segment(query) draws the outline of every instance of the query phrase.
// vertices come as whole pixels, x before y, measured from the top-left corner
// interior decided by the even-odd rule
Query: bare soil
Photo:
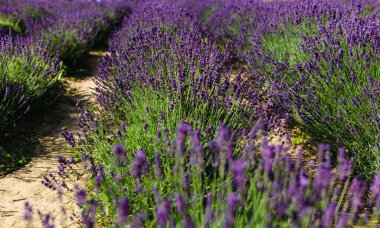
[[[79,129],[78,122],[79,108],[75,106],[79,98],[85,106],[94,105],[94,99],[91,89],[95,87],[93,78],[96,74],[97,62],[102,53],[96,52],[91,52],[89,56],[84,59],[82,64],[84,68],[80,74],[80,76],[64,78],[65,94],[59,97],[54,105],[41,111],[30,122],[24,123],[24,126],[20,132],[20,136],[25,138],[33,144],[34,151],[31,161],[23,167],[13,172],[6,175],[0,179],[0,227],[4,228],[11,227],[42,227],[37,211],[43,212],[44,214],[49,213],[54,217],[54,223],[55,227],[78,227],[76,220],[72,221],[68,218],[76,211],[73,192],[65,191],[61,199],[59,199],[57,192],[45,187],[41,182],[43,177],[50,173],[56,173],[58,164],[57,156],[70,157],[73,155],[67,149],[65,141],[61,135],[61,130],[63,126],[69,131],[76,131]],[[23,219],[25,201],[31,204],[34,214],[34,222],[27,224]],[[66,217],[62,212],[62,205],[66,210]],[[75,168],[80,169],[80,164]]]

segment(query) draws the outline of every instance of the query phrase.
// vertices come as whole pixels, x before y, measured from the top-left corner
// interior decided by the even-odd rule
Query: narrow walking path
[[[68,217],[75,209],[75,204],[71,193],[65,193],[60,201],[56,192],[44,186],[41,182],[42,178],[49,172],[56,173],[58,164],[57,157],[60,156],[69,157],[73,156],[66,149],[65,141],[60,134],[63,126],[70,131],[78,130],[78,120],[79,110],[76,106],[76,100],[80,99],[85,105],[89,105],[95,101],[92,95],[92,90],[95,86],[93,80],[97,70],[97,62],[102,53],[96,52],[91,52],[89,56],[84,59],[85,71],[81,77],[66,77],[64,84],[67,90],[65,94],[58,98],[57,102],[42,113],[39,119],[30,123],[22,130],[30,133],[39,142],[33,158],[26,166],[0,179],[0,228],[15,227],[25,227],[26,223],[22,220],[25,202],[29,202],[33,209],[35,214],[39,210],[45,213],[51,213],[55,219],[54,224],[58,227],[62,227],[64,222],[66,227],[77,227],[75,223],[68,221],[63,222],[64,217],[61,212],[62,204],[66,207]],[[32,223],[31,227],[40,227],[42,226]],[[40,221],[38,216],[33,218]]]

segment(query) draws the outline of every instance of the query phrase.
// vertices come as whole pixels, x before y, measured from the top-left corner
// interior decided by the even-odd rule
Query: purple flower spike
[[[333,202],[330,202],[325,211],[323,217],[321,221],[321,227],[327,227],[325,228],[331,227],[334,221],[336,206],[337,205]]]
[[[239,201],[238,197],[233,194],[231,194],[227,196],[227,209],[225,217],[224,226],[225,227],[233,227],[234,222],[235,218],[236,208],[238,205]]]
[[[142,174],[145,173],[147,173],[149,170],[149,166],[145,151],[144,149],[137,151],[137,153],[135,155],[135,160],[131,167],[132,169],[132,174],[136,177],[140,179]]]
[[[157,223],[158,225],[163,226],[169,221],[170,213],[170,205],[169,201],[165,200],[159,205],[158,206],[156,212]]]
[[[126,224],[128,220],[128,216],[130,215],[131,211],[130,205],[129,201],[127,197],[123,197],[121,200],[121,202],[117,204],[117,213],[119,221],[122,224]]]
[[[185,201],[184,197],[181,194],[177,193],[175,195],[175,200],[178,212],[183,216],[185,216],[186,212],[186,208]]]
[[[190,130],[191,130],[190,127],[185,124],[186,123],[181,122],[178,127],[177,129],[176,144],[176,152],[182,157],[185,155],[186,151],[185,140],[186,142],[186,137]]]
[[[78,206],[81,207],[86,204],[86,199],[87,195],[85,191],[86,190],[80,189],[76,192],[76,201]]]
[[[68,145],[72,148],[76,147],[75,146],[75,141],[73,133],[69,132],[64,128],[62,128],[61,133],[61,134],[65,139]]]
[[[210,225],[213,221],[214,217],[214,212],[212,204],[212,195],[210,192],[207,196],[206,203],[205,215],[204,216],[205,224],[206,224]]]
[[[370,191],[371,189],[371,194],[372,194],[371,198],[372,202],[376,207],[380,208],[380,174],[377,174],[374,179],[374,181],[372,185]]]
[[[120,145],[115,145],[112,149],[114,153],[118,156],[120,156],[124,158],[126,157],[126,151],[123,144],[118,144]]]
[[[27,222],[31,222],[33,217],[33,211],[31,205],[30,206],[29,202],[25,202],[24,207],[24,212],[23,216],[24,220],[29,221]]]
[[[242,187],[244,186],[246,181],[245,172],[245,165],[243,160],[238,160],[234,162],[233,165],[232,169],[233,177],[234,184],[238,187]]]

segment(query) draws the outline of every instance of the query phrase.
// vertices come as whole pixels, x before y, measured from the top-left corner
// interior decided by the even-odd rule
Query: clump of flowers
[[[380,169],[378,152],[380,151],[379,139],[380,129],[380,95],[380,74],[379,70],[380,62],[380,25],[375,16],[360,18],[354,15],[349,20],[341,21],[330,21],[327,26],[319,25],[319,35],[305,40],[304,44],[304,50],[313,56],[309,60],[298,64],[294,74],[296,79],[290,92],[293,102],[293,109],[297,116],[297,120],[304,132],[310,135],[317,141],[321,141],[333,144],[334,146],[343,145],[348,149],[350,156],[354,156],[354,168],[356,173],[365,178],[370,178]]]
[[[96,99],[102,108],[96,112],[84,111],[81,116],[82,131],[80,144],[86,144],[85,151],[93,151],[93,142],[111,144],[116,140],[124,138],[128,135],[135,135],[133,142],[126,143],[127,147],[136,148],[143,143],[154,145],[150,143],[157,133],[156,127],[158,122],[170,129],[176,128],[178,121],[184,119],[191,122],[202,130],[211,134],[215,131],[219,122],[224,121],[238,132],[243,132],[247,125],[252,123],[260,116],[264,116],[261,109],[263,100],[259,93],[239,74],[233,79],[225,66],[227,57],[225,53],[220,51],[215,45],[203,39],[198,32],[179,27],[174,29],[155,27],[147,31],[136,33],[126,46],[121,38],[115,37],[111,55],[104,58],[100,64],[97,78]],[[165,134],[170,141],[173,136],[163,131],[159,134]],[[139,138],[141,133],[148,133],[149,137]],[[101,153],[95,158],[103,160]],[[68,141],[72,142],[72,137],[66,137]]]
[[[335,149],[339,146],[346,146],[349,156],[354,157],[354,171],[362,177],[369,179],[379,170],[378,146],[379,136],[378,120],[379,116],[378,86],[379,76],[379,33],[378,4],[371,1],[356,0],[352,1],[300,1],[287,2],[269,2],[241,1],[227,1],[223,3],[213,3],[213,11],[202,25],[208,35],[222,43],[232,42],[232,52],[248,69],[257,75],[253,80],[262,81],[262,85],[274,94],[279,94],[273,102],[275,109],[287,113],[302,131],[314,142],[325,142],[331,144]],[[244,4],[253,4],[252,7],[244,7]],[[334,160],[339,155],[334,153]]]
[[[0,93],[2,97],[0,104],[1,109],[0,113],[0,129],[3,129],[5,124],[10,125],[24,114],[29,109],[29,105],[43,96],[55,84],[62,73],[61,66],[57,58],[51,58],[42,42],[35,43],[33,39],[29,38],[15,37],[7,35],[0,38]]]
[[[99,211],[99,216],[106,216],[109,222],[119,227],[137,224],[149,226],[164,226],[168,225],[192,227],[215,226],[240,227],[252,224],[260,226],[290,226],[307,227],[311,226],[326,227],[345,227],[355,224],[367,225],[378,213],[379,183],[377,175],[374,183],[370,186],[351,175],[352,159],[347,158],[344,147],[339,149],[339,160],[336,168],[332,168],[329,145],[320,145],[318,151],[318,160],[305,165],[302,161],[302,149],[298,153],[297,159],[291,158],[288,148],[278,145],[272,145],[265,139],[259,144],[257,140],[259,127],[253,128],[243,150],[237,149],[233,134],[226,126],[220,125],[213,140],[205,144],[201,143],[203,135],[198,130],[181,121],[177,129],[176,139],[165,146],[165,139],[163,135],[157,138],[161,143],[154,159],[147,159],[144,147],[136,152],[126,151],[127,154],[135,154],[131,157],[119,156],[125,153],[124,145],[116,145],[113,149],[114,153],[109,154],[114,161],[108,164],[114,168],[112,172],[105,175],[102,165],[94,163],[86,154],[86,166],[95,181],[96,194],[82,190],[78,191],[78,204],[83,210],[82,217],[84,224],[96,224],[95,211]]]
[[[180,29],[175,32],[167,32],[158,28],[147,32],[136,34],[129,48],[125,49],[121,47],[112,52],[110,57],[106,57],[101,64],[97,80],[97,100],[106,110],[113,113],[125,122],[134,118],[130,113],[149,110],[144,116],[148,124],[154,113],[160,114],[159,119],[165,122],[174,119],[189,117],[196,121],[201,120],[202,130],[214,123],[223,120],[230,122],[231,126],[240,130],[244,129],[243,120],[249,121],[255,113],[254,109],[261,97],[254,97],[254,88],[250,88],[248,84],[239,73],[234,82],[225,67],[226,55],[209,42],[203,40],[198,33]]]
[[[354,173],[369,180],[379,168],[378,153],[379,149],[378,140],[379,130],[377,122],[379,114],[378,101],[378,84],[379,40],[379,22],[375,13],[363,15],[366,6],[365,2],[356,1],[347,5],[334,3],[334,7],[328,10],[322,5],[315,3],[301,11],[312,17],[311,22],[305,15],[281,30],[282,38],[276,35],[269,40],[267,34],[258,45],[245,55],[251,66],[258,70],[263,77],[272,84],[276,84],[275,90],[281,90],[285,99],[285,108],[292,116],[300,129],[315,142],[325,142],[330,144],[335,148],[342,145],[347,148],[349,156],[354,157]],[[288,47],[280,44],[293,42],[296,37],[297,48],[292,50]],[[291,18],[296,18],[297,13],[293,12]],[[334,160],[339,154],[333,153]],[[275,43],[278,47],[270,46]],[[311,10],[313,5],[316,10]]]

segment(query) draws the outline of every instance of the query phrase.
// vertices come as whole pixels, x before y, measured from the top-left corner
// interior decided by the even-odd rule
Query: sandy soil
[[[26,124],[22,131],[33,133],[33,137],[38,141],[35,154],[32,160],[24,167],[0,179],[0,228],[15,227],[42,227],[37,211],[39,210],[46,214],[49,213],[55,218],[54,223],[55,227],[78,227],[77,223],[67,218],[76,210],[73,193],[66,190],[61,199],[58,196],[57,192],[45,187],[41,182],[42,178],[50,172],[56,174],[58,165],[57,156],[72,157],[66,148],[65,142],[60,133],[63,126],[70,131],[78,130],[78,119],[79,111],[76,105],[76,100],[80,98],[85,105],[91,105],[94,101],[91,88],[95,86],[92,80],[96,72],[96,67],[98,59],[101,53],[91,52],[89,57],[84,60],[85,71],[81,77],[66,77],[64,82],[67,92],[59,98],[54,106],[43,110],[39,119]],[[29,202],[33,209],[35,222],[28,224],[23,220],[24,208],[25,202]],[[67,217],[62,214],[62,206],[65,206]],[[76,168],[80,167],[79,163]]]

